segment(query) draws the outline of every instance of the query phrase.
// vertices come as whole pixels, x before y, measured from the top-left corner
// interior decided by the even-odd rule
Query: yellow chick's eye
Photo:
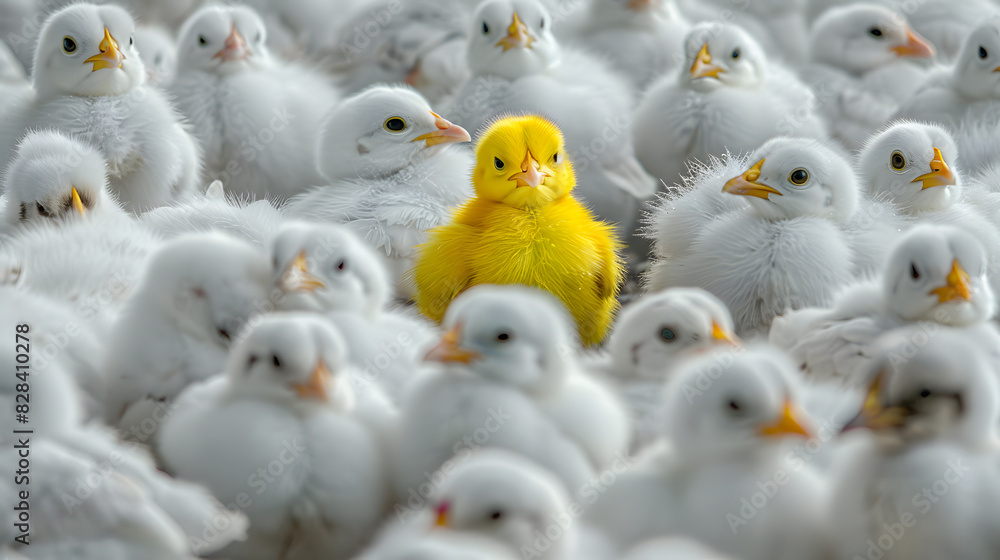
[[[505,166],[504,162],[497,157],[495,157],[494,160],[494,166],[497,171],[502,171],[505,167]]]
[[[893,169],[897,171],[902,170],[906,167],[906,159],[899,150],[894,151],[890,157],[890,164]]]
[[[802,168],[797,168],[791,172],[788,179],[791,184],[795,185],[800,186],[804,184],[808,181],[809,177],[809,172]]]
[[[74,54],[77,50],[77,44],[75,40],[69,36],[63,37],[62,49],[65,54],[70,55]]]
[[[552,162],[555,164],[559,164],[561,160],[560,152],[556,152],[552,157]]]
[[[407,128],[406,122],[400,117],[389,117],[383,124],[383,128],[387,131],[395,133],[401,132]]]

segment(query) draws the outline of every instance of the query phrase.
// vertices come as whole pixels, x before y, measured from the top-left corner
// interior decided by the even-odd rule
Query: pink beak
[[[234,22],[231,32],[225,41],[224,48],[217,52],[213,58],[219,58],[224,62],[229,61],[245,59],[251,55],[251,51],[247,46],[245,41],[237,29]]]

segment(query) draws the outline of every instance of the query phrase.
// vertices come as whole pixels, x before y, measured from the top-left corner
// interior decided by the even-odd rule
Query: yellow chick
[[[427,243],[421,245],[413,273],[416,286],[416,301],[422,314],[440,323],[450,302],[463,291],[476,284],[521,284],[545,289],[557,296],[572,313],[584,344],[596,344],[603,339],[618,306],[616,295],[625,274],[612,225],[595,220],[591,212],[571,196],[576,176],[566,154],[563,135],[553,123],[536,115],[503,118],[490,125],[478,142],[473,176],[474,196],[455,211],[449,224],[430,230]]]

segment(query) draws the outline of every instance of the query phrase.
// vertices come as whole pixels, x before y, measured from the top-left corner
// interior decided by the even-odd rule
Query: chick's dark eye
[[[385,129],[391,132],[398,132],[404,130],[406,127],[406,123],[402,118],[398,117],[391,117],[385,121],[384,126]]]
[[[510,334],[505,332],[502,332],[497,334],[496,339],[497,341],[502,342],[508,342],[512,338]]]
[[[741,406],[738,402],[734,400],[730,400],[728,403],[728,407],[730,411],[736,412],[740,412],[741,410]]]
[[[230,334],[227,330],[220,328],[218,329],[217,330],[218,334],[224,339],[228,341],[232,340]]]
[[[132,45],[134,42],[134,38],[132,37],[130,37],[129,41],[129,45]]]
[[[980,59],[985,59],[988,57],[988,53],[986,49],[982,46],[979,46],[978,51],[978,55]]]
[[[62,48],[65,53],[70,54],[74,53],[77,49],[77,45],[74,39],[68,36],[63,38]]]
[[[272,362],[274,366],[280,368],[281,366],[281,362],[278,356],[273,354],[272,358]]]
[[[881,29],[877,28],[870,28],[869,32],[871,36],[880,38],[884,35]]]
[[[504,169],[505,165],[503,161],[496,157],[494,159],[494,165],[496,170],[501,171]]]
[[[495,521],[499,520],[503,518],[503,512],[498,510],[494,511],[490,514],[490,519]]]
[[[488,24],[484,21],[483,23],[482,21],[482,30],[483,34],[488,34],[489,32],[489,28]]]
[[[552,157],[552,159],[553,163],[557,164],[560,162],[561,158],[559,153],[557,151]]]
[[[731,56],[732,59],[737,59],[739,58],[741,54],[740,49],[737,48],[732,51]]]
[[[662,328],[660,332],[660,336],[664,341],[671,342],[675,340],[676,336],[672,329],[668,328]]]
[[[809,178],[809,174],[804,168],[799,168],[794,170],[789,176],[789,180],[792,184],[797,185],[802,185],[806,183]]]
[[[198,36],[198,41],[199,45],[204,46],[208,45],[208,41],[203,34]]]
[[[346,261],[341,260],[337,265],[337,270],[342,271],[346,269]]]
[[[892,154],[890,159],[890,163],[893,169],[898,170],[903,170],[906,166],[906,161],[904,156],[899,152],[897,151]]]
[[[926,389],[921,390],[919,394],[921,398],[926,398],[930,396],[931,395],[931,391],[930,390],[925,388]]]
[[[916,267],[914,263],[911,263],[911,265],[910,274],[911,278],[915,280],[920,278],[920,274]]]
[[[48,212],[46,208],[40,203],[36,203],[36,208],[39,214],[44,217],[48,217],[50,216],[50,212]]]

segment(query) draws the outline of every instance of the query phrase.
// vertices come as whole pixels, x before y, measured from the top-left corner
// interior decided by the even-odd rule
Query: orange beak
[[[933,147],[934,157],[929,163],[931,172],[920,176],[912,181],[914,183],[919,182],[923,183],[922,190],[933,187],[940,186],[954,185],[956,181],[953,173],[945,162],[939,148]]]
[[[77,190],[75,187],[72,187],[72,192],[71,194],[72,198],[71,203],[73,208],[77,211],[80,216],[85,215],[87,211],[85,206],[84,206]]]
[[[100,54],[91,57],[85,60],[85,63],[93,63],[93,71],[108,68],[113,69],[118,68],[122,68],[122,62],[127,58],[121,51],[118,43],[110,33],[107,27],[104,28],[104,37],[99,44]]]
[[[280,283],[283,291],[288,292],[296,292],[301,291],[312,292],[318,289],[326,287],[322,280],[314,276],[309,272],[307,259],[305,250],[301,250],[282,275]]]
[[[413,139],[412,142],[421,141],[425,141],[427,147],[448,143],[459,143],[471,141],[471,136],[465,129],[452,123],[433,112],[430,112],[435,118],[436,131],[421,135]]]
[[[314,399],[323,401],[327,401],[326,383],[331,374],[321,359],[306,383],[293,386],[301,399]]]
[[[724,185],[723,192],[738,195],[747,196],[751,196],[768,200],[768,195],[773,194],[783,197],[782,193],[771,187],[757,182],[760,177],[762,167],[766,159],[762,159],[740,176],[734,178],[730,180]]]
[[[237,29],[234,22],[231,32],[225,41],[224,48],[216,53],[212,58],[219,58],[223,61],[229,61],[245,59],[251,55],[250,49],[246,46],[246,42]]]
[[[914,30],[907,28],[907,41],[904,45],[891,48],[890,50],[900,57],[906,57],[925,58],[934,56],[935,52],[933,46],[922,37],[914,32]]]
[[[969,275],[962,267],[958,259],[956,258],[946,279],[946,284],[930,291],[930,295],[937,295],[939,299],[939,303],[943,303],[959,299],[967,301],[971,301],[971,284]]]
[[[717,78],[719,73],[726,71],[717,65],[712,64],[712,59],[706,42],[699,51],[690,69],[690,76],[692,80],[700,78],[709,77]]]
[[[880,395],[884,374],[881,370],[870,383],[867,395],[861,411],[849,422],[842,428],[841,433],[858,428],[868,428],[872,430],[879,430],[901,426],[905,423],[906,411],[901,407],[884,407],[881,402]]]
[[[514,174],[508,178],[508,181],[516,181],[517,187],[537,187],[543,183],[546,177],[551,176],[551,171],[547,168],[540,165],[533,157],[529,149],[526,153],[525,157],[520,166],[521,172]]]
[[[481,353],[463,348],[459,343],[461,335],[461,326],[459,325],[448,331],[442,338],[438,345],[431,349],[426,355],[424,361],[435,361],[443,363],[458,363],[467,364],[481,357]]]
[[[712,325],[712,333],[711,335],[714,340],[721,342],[725,342],[734,346],[739,346],[740,342],[739,338],[727,331],[713,320]]]
[[[530,34],[526,25],[520,19],[515,10],[513,17],[512,22],[508,29],[508,34],[494,45],[502,47],[504,52],[512,48],[531,48],[531,44],[536,40]]]
[[[782,415],[774,422],[761,427],[759,433],[764,436],[771,437],[778,437],[790,435],[800,435],[811,438],[811,434],[807,429],[803,427],[796,414],[792,403],[786,399]]]
[[[629,0],[627,7],[628,9],[639,12],[643,12],[659,6],[659,0]]]

